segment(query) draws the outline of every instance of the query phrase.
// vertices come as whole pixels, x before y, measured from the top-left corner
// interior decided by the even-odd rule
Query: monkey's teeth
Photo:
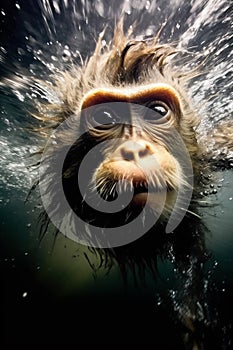
[[[115,182],[112,186],[112,187],[109,193],[110,195],[115,194],[116,190],[116,184]]]
[[[137,182],[134,182],[133,187],[135,195],[136,194],[148,192],[148,183],[145,181],[141,181]]]
[[[130,191],[132,192],[134,188],[133,183],[131,180],[130,185]]]

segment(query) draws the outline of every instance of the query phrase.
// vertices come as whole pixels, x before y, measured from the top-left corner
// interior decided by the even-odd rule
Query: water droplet
[[[26,297],[28,293],[26,292],[25,291],[22,295],[23,299],[24,298]]]
[[[1,14],[4,16],[7,14],[3,11],[5,10],[1,10]]]
[[[59,14],[61,13],[59,5],[57,1],[53,1],[53,5],[56,12]]]
[[[96,1],[95,3],[95,7],[98,14],[103,17],[104,15],[104,7],[102,2],[100,1]]]
[[[21,93],[17,90],[15,90],[13,91],[18,99],[22,102],[24,102],[25,96],[21,95],[23,94]]]
[[[63,61],[66,62],[70,60],[71,56],[71,54],[69,50],[67,49],[66,48],[63,52],[62,57]]]
[[[15,5],[18,10],[22,9],[21,8],[19,4],[17,2]]]
[[[17,50],[18,54],[20,55],[24,55],[25,53],[25,51],[21,48],[19,47]]]
[[[231,197],[229,199],[231,202],[233,198]]]
[[[4,53],[5,53],[6,55],[7,51],[4,47],[0,47],[0,50]]]
[[[147,11],[149,9],[151,4],[150,1],[148,1],[146,2],[146,6],[145,7]]]
[[[156,296],[157,301],[156,299],[156,303],[158,307],[159,306],[162,304],[162,299],[160,295],[158,293]]]

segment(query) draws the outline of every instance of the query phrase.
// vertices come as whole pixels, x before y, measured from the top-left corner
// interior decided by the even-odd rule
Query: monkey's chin
[[[159,191],[159,192],[148,193],[146,192],[142,192],[134,194],[131,203],[134,206],[139,206],[143,207],[146,205],[153,209],[153,208],[157,210],[160,208],[162,203],[164,203],[164,199],[166,195],[167,194],[163,191]]]

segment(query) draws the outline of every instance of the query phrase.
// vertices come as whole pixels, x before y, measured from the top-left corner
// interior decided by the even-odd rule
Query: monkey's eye
[[[170,116],[169,115],[169,111],[168,107],[164,104],[159,102],[154,102],[146,105],[149,109],[146,114],[145,113],[144,119],[149,121],[158,120],[162,119],[162,118]]]
[[[120,121],[120,119],[114,112],[114,111],[108,108],[100,107],[96,107],[94,111],[92,113],[92,120],[96,126],[107,125],[114,125]]]

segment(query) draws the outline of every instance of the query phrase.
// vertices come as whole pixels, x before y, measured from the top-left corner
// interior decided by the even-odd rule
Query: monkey
[[[74,234],[81,229],[81,238],[99,251],[101,261],[109,259],[118,263],[124,276],[127,274],[126,266],[136,266],[153,270],[157,255],[161,254],[168,255],[171,245],[174,249],[179,268],[188,271],[192,265],[192,282],[184,302],[190,311],[181,315],[182,321],[193,335],[199,321],[196,301],[198,288],[203,289],[202,269],[207,257],[202,229],[195,236],[193,227],[201,227],[196,204],[200,198],[200,183],[204,182],[203,169],[207,174],[224,161],[226,167],[231,165],[233,146],[232,137],[233,129],[231,123],[221,124],[212,137],[213,146],[211,151],[206,150],[204,143],[199,141],[196,133],[200,120],[186,92],[193,78],[200,74],[198,69],[185,71],[176,66],[176,60],[179,50],[169,45],[159,43],[159,35],[151,39],[133,39],[130,30],[126,35],[123,29],[123,20],[116,27],[112,43],[104,49],[100,46],[104,33],[99,36],[94,53],[83,65],[56,75],[52,84],[45,84],[45,89],[52,90],[57,99],[49,104],[37,104],[38,111],[32,114],[41,123],[37,131],[47,138],[56,130],[50,139],[46,153],[40,164],[42,171],[38,182],[43,196],[47,194],[49,198],[48,209],[41,214],[41,238],[45,234],[50,223],[50,216],[46,213],[62,213],[64,208],[59,208],[61,196],[65,195],[69,208],[86,223],[82,228],[75,224],[73,228]],[[139,223],[139,231],[145,231],[145,221],[152,221],[154,225],[148,229],[145,235],[132,242],[126,240],[126,244],[112,248],[112,240],[108,241],[108,229],[127,225],[134,221],[140,214],[142,219]],[[102,199],[110,206],[121,194],[129,195],[131,199],[127,206],[116,212],[101,211],[98,202]],[[171,233],[165,236],[165,226],[173,211],[183,218]],[[82,175],[86,192],[82,193],[78,179],[80,168],[88,155],[88,161]],[[190,188],[193,192],[184,217],[181,213],[186,197],[190,195]],[[103,227],[101,233],[108,244],[103,246],[102,236],[95,235],[96,227]],[[193,341],[193,348],[201,348],[201,342],[198,338]],[[135,238],[134,232],[128,232],[125,228],[119,241],[130,233]],[[58,174],[61,175],[62,192],[58,182]],[[93,201],[97,202],[97,208],[92,208]],[[93,200],[87,204],[88,195]],[[93,193],[100,195],[97,200]],[[182,194],[179,202],[179,190]],[[73,226],[70,220],[67,225]]]
[[[56,106],[57,111],[55,118],[59,119],[59,123],[65,118],[80,111],[84,111],[88,108],[93,110],[92,122],[99,118],[100,113],[104,114],[102,118],[107,120],[109,112],[104,111],[104,107],[112,108],[105,103],[122,103],[122,109],[124,103],[132,103],[134,107],[142,105],[153,110],[159,120],[156,127],[160,136],[154,141],[148,133],[151,125],[147,123],[147,130],[141,138],[138,136],[140,127],[130,127],[130,120],[124,120],[128,125],[126,135],[119,135],[121,143],[112,154],[108,153],[106,160],[98,166],[95,175],[97,184],[102,183],[102,193],[107,186],[109,193],[118,181],[125,178],[131,183],[131,187],[135,187],[136,182],[143,188],[137,188],[138,194],[133,197],[139,202],[143,196],[143,189],[148,186],[145,176],[135,164],[134,158],[140,154],[144,154],[139,161],[144,172],[150,172],[151,182],[154,182],[154,187],[169,187],[171,191],[177,189],[181,180],[181,170],[179,164],[167,149],[169,145],[164,146],[163,141],[158,139],[164,134],[158,130],[167,129],[167,138],[172,137],[169,133],[169,123],[173,129],[178,126],[187,145],[192,159],[198,156],[199,150],[193,131],[196,122],[193,114],[189,107],[186,97],[178,92],[178,83],[171,81],[169,70],[165,61],[170,55],[174,54],[174,50],[166,46],[155,46],[154,41],[150,44],[138,41],[126,42],[119,25],[113,42],[114,50],[100,56],[100,38],[93,56],[83,71],[79,72],[81,79],[73,79],[71,75],[79,73],[65,73],[60,81],[56,81],[56,91],[62,95],[62,106]],[[152,171],[154,161],[158,161],[163,169],[165,179],[158,179],[158,174]],[[91,138],[96,142],[104,137],[107,138],[107,129],[104,136],[99,129],[92,128],[89,133],[89,138],[93,132],[97,135]],[[118,132],[115,127],[109,129],[108,135]],[[186,109],[185,117],[181,117],[182,109]],[[64,167],[64,173],[67,179],[68,169]],[[147,157],[151,163],[146,170]],[[156,63],[160,69],[152,69]],[[99,64],[100,59],[103,65],[96,69]],[[145,118],[152,118],[148,112]],[[152,156],[157,152],[157,160]],[[78,84],[71,88],[70,84]],[[125,176],[121,175],[124,168]],[[165,181],[164,185],[157,183]],[[73,96],[77,93],[82,96]],[[187,119],[186,125],[183,118]],[[54,119],[50,117],[50,122]],[[97,108],[101,103],[101,107]]]
[[[191,105],[190,99],[185,91],[188,83],[200,72],[196,71],[182,71],[174,67],[173,59],[179,51],[168,45],[158,43],[158,36],[150,40],[131,39],[131,33],[124,34],[122,20],[116,28],[112,44],[102,52],[101,43],[104,33],[100,34],[95,50],[91,58],[83,66],[74,68],[55,77],[53,86],[50,85],[60,102],[39,107],[39,113],[35,116],[44,124],[43,133],[60,125],[70,117],[73,117],[72,128],[68,126],[57,132],[58,143],[70,146],[62,170],[62,179],[66,197],[71,207],[87,221],[106,226],[111,226],[114,219],[119,225],[133,220],[147,203],[150,214],[167,219],[176,205],[181,207],[192,186],[196,195],[203,165],[203,159],[210,164],[212,160],[211,156],[197,139],[196,130],[200,121]],[[94,164],[87,172],[91,174],[89,181],[85,184],[85,188],[96,189],[102,198],[110,203],[117,198],[118,192],[133,195],[131,203],[117,214],[98,212],[82,201],[82,196],[74,180],[78,175],[80,164],[91,148],[100,145],[98,152],[100,156],[92,155],[89,162]],[[212,158],[217,164],[221,159],[220,147],[229,156],[232,151],[231,125],[227,125],[227,133],[222,133],[223,125],[213,136],[214,144],[212,153],[218,150],[218,155]],[[66,141],[72,138],[71,133],[84,134],[71,145]],[[183,198],[179,204],[178,198],[180,187]],[[163,209],[159,203],[164,202]],[[102,142],[105,148],[101,148]]]

